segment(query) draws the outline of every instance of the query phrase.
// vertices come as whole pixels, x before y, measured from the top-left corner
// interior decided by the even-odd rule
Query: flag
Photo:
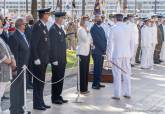
[[[124,10],[128,8],[127,4],[127,0],[123,0],[123,8]]]
[[[75,8],[76,8],[76,4],[75,0],[73,0],[72,3],[72,7]]]

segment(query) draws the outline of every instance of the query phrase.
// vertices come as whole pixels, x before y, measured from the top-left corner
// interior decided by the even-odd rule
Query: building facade
[[[155,0],[128,0],[128,13],[136,13],[140,15],[146,15],[153,13],[165,13],[165,0],[157,0],[156,5],[156,10],[155,7]],[[21,14],[25,14],[26,12],[26,0],[1,0],[0,2],[0,6],[1,12],[4,8],[4,1],[6,1],[5,4],[6,10],[10,13]],[[80,16],[82,13],[82,0],[75,0],[76,4],[76,8],[72,8],[72,0],[63,0],[63,10],[69,12],[70,14]],[[103,0],[102,9],[103,10],[107,13],[105,14],[110,14],[116,12],[117,12],[118,6],[118,0]],[[85,11],[87,15],[92,15],[93,13],[94,6],[95,2],[95,0],[86,0]],[[45,6],[48,7],[52,7],[52,9],[56,9],[57,8],[56,4],[57,0],[46,0],[46,2]],[[27,0],[28,2],[28,11],[30,14],[31,10],[31,0]],[[38,8],[41,8],[41,2],[42,1],[38,0]]]

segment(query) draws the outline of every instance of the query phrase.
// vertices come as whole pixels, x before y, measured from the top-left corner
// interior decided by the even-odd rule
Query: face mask
[[[30,20],[29,23],[29,25],[33,25],[34,24],[34,20]]]
[[[153,25],[150,23],[148,23],[148,26],[151,27]]]
[[[88,27],[89,25],[89,21],[85,21],[85,26]]]
[[[97,25],[101,25],[102,21],[97,21]]]
[[[62,25],[65,25],[65,20],[63,20],[62,23]]]

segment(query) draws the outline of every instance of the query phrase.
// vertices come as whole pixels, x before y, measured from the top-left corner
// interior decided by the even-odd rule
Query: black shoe
[[[100,83],[99,87],[101,88],[105,88],[105,85],[101,85]]]
[[[68,103],[68,100],[64,100],[62,97],[61,101],[64,103]]]
[[[100,88],[100,86],[92,86],[92,89],[96,89],[99,90]]]
[[[40,110],[45,111],[47,109],[45,107],[41,106],[37,107],[33,107],[33,109],[38,110]]]
[[[118,97],[112,97],[112,99],[116,100],[120,100],[120,98]]]
[[[83,92],[79,92],[84,95],[90,93],[90,91],[85,91]]]
[[[131,64],[131,67],[135,67],[135,65]]]
[[[138,62],[138,64],[142,62],[138,61],[136,61],[137,64]]]
[[[43,107],[45,107],[47,109],[51,108],[51,106],[47,105],[43,105]]]
[[[160,63],[165,62],[163,60],[159,60]]]
[[[159,61],[155,61],[154,64],[160,64],[160,62]]]
[[[56,100],[51,103],[56,104],[60,105],[63,104],[63,101],[61,100]]]
[[[1,99],[1,101],[11,99],[9,97],[3,96]]]
[[[131,96],[128,96],[124,95],[126,96],[122,96],[128,99],[131,99]]]

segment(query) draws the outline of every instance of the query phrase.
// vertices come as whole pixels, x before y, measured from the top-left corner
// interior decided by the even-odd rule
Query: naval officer
[[[49,61],[49,44],[50,46],[49,40],[48,33],[49,35],[48,29],[46,24],[50,15],[50,8],[44,8],[46,9],[42,9],[38,10],[39,14],[39,20],[34,24],[32,32],[31,45],[32,58],[33,68],[33,72],[35,76],[39,79],[43,81],[45,81],[45,77],[47,65]],[[33,83],[33,90],[34,88],[33,95],[33,108],[37,110],[45,110],[48,108],[50,108],[50,106],[47,106],[44,101],[43,97],[44,83],[41,82],[34,78]]]
[[[68,102],[68,100],[64,100],[62,96],[61,95],[62,93],[64,80],[62,80],[64,77],[67,60],[66,62],[66,35],[62,27],[62,26],[64,23],[64,21],[66,13],[64,12],[56,12],[54,13],[55,17],[55,22],[52,26],[49,31],[50,45],[50,61],[52,68],[52,83],[56,82],[60,80],[62,81],[58,82],[58,83],[52,85],[52,87],[51,94],[52,92],[51,100],[53,104],[57,104],[60,105]]]
[[[120,100],[121,94],[122,86],[123,84],[123,96],[126,98],[130,98],[131,96],[131,82],[130,78],[131,74],[131,67],[130,60],[132,56],[131,50],[132,36],[132,31],[131,31],[129,26],[122,22],[123,20],[123,15],[121,14],[116,14],[115,17],[115,26],[112,27],[109,39],[108,40],[108,47],[109,60],[114,63],[112,66],[113,77],[114,81],[114,97],[111,97],[116,100]],[[123,81],[121,81],[122,77],[123,75]]]

